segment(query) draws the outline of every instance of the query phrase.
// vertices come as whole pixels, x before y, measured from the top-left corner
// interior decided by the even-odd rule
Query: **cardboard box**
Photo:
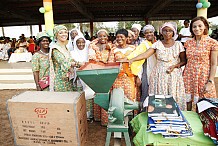
[[[27,91],[8,100],[7,103],[8,113],[12,129],[14,134],[15,144],[21,146],[57,146],[83,146],[86,144],[88,133],[87,119],[86,110],[86,103],[85,99],[84,92],[57,92],[35,91]]]

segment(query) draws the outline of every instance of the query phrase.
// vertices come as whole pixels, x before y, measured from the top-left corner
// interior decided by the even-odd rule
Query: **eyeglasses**
[[[172,30],[163,30],[162,32],[166,34],[167,32],[171,33],[175,32]]]

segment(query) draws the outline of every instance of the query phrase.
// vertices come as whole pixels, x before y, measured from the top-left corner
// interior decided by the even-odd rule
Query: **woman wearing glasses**
[[[143,59],[146,59],[155,53],[156,53],[157,62],[156,65],[151,72],[150,78],[149,81],[149,94],[155,94],[172,95],[179,106],[181,110],[186,110],[186,106],[185,91],[183,79],[182,75],[182,71],[180,67],[186,64],[186,62],[185,51],[183,46],[180,41],[175,41],[178,35],[177,34],[177,29],[176,25],[172,22],[168,22],[164,24],[163,24],[161,28],[160,27],[160,32],[163,36],[164,39],[160,41],[160,40],[154,43],[150,49],[149,49],[144,53],[134,58],[129,60],[130,63]]]

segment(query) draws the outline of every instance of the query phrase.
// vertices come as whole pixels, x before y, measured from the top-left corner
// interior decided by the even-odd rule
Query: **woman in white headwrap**
[[[142,26],[139,24],[133,24],[131,28],[131,31],[134,32],[135,36],[134,41],[134,45],[137,46],[141,44],[144,40],[144,39],[139,36],[141,29]]]
[[[74,60],[81,62],[88,62],[88,49],[89,49],[88,47],[90,43],[89,41],[84,38],[84,36],[78,35],[74,38],[73,45],[73,50],[71,51],[71,55]]]
[[[131,69],[134,74],[138,76],[137,81],[137,85],[140,86],[141,86],[141,96],[140,101],[142,101],[143,102],[148,95],[149,82],[149,79],[151,72],[156,64],[156,59],[155,54],[146,59],[148,60],[146,62],[145,59],[138,61],[133,62],[131,65]],[[153,26],[151,25],[147,25],[143,27],[143,33],[145,37],[146,40],[144,41],[138,46],[137,45],[136,49],[126,58],[131,59],[145,52],[149,49],[156,40],[155,41],[155,36],[154,34],[155,30]]]
[[[79,35],[79,36],[83,36],[82,32],[78,29],[75,28],[69,31],[69,40],[67,46],[67,47],[71,52],[73,49],[74,44],[73,41],[74,43],[74,38]]]
[[[84,37],[84,36],[77,35],[74,39],[73,45],[74,43],[73,51],[71,51],[71,55],[74,60],[80,62],[88,62],[88,56],[89,48],[90,41],[86,40]],[[75,72],[74,73],[73,83],[74,91],[81,91],[81,90],[85,91],[85,97],[87,101],[87,103],[92,104],[92,102],[93,101],[87,100],[94,97],[94,91],[83,82],[76,74],[76,66],[74,69]],[[93,116],[92,114],[93,106],[90,106],[90,108],[87,108],[87,114],[88,118],[92,117]],[[89,103],[90,101],[91,103]]]
[[[137,60],[146,59],[155,53],[157,57],[157,61],[156,65],[152,71],[150,76],[149,85],[149,94],[153,94],[160,95],[160,94],[167,95],[172,95],[179,106],[181,110],[186,110],[186,106],[185,91],[183,79],[182,74],[182,70],[180,67],[186,64],[185,50],[181,42],[175,40],[177,37],[177,29],[176,25],[170,22],[166,22],[168,23],[163,24],[161,28],[160,27],[160,32],[163,36],[165,40],[158,41],[154,43],[150,49],[149,49],[144,53],[134,58],[129,60],[130,63]]]

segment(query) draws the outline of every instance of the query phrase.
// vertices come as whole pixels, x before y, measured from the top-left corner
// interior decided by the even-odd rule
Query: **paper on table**
[[[155,98],[165,98],[165,96],[163,95],[155,95]]]
[[[148,102],[149,96],[146,96],[148,97],[144,100],[143,105],[143,107],[148,107]]]
[[[217,107],[215,106],[209,102],[204,100],[197,103],[198,109],[199,114],[200,113],[212,107]]]

